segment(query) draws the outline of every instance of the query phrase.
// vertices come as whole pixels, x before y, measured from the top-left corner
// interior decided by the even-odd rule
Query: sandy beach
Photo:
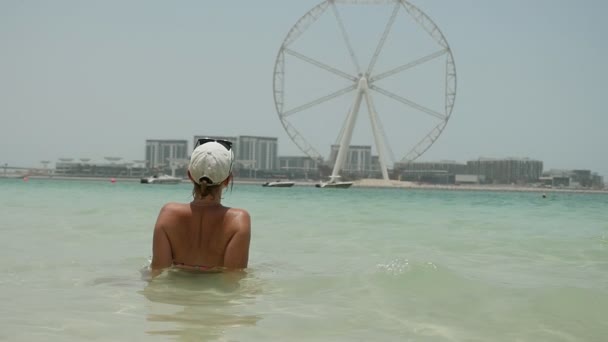
[[[520,185],[502,185],[480,184],[457,185],[451,184],[440,185],[432,184],[424,184],[412,182],[392,180],[387,181],[379,179],[362,179],[354,182],[353,187],[389,188],[419,189],[438,190],[450,190],[473,191],[512,191],[535,192],[543,193],[544,192],[566,192],[589,193],[608,193],[608,189],[591,189],[569,188],[555,188],[539,187]]]

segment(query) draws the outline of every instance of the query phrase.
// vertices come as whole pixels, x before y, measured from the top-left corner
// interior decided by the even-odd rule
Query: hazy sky
[[[192,139],[193,134],[278,136],[280,156],[301,154],[284,131],[274,107],[272,77],[277,52],[288,31],[303,14],[318,4],[318,0],[208,1],[44,1],[0,0],[0,165],[39,166],[41,160],[55,161],[61,157],[102,159],[106,156],[122,157],[128,160],[144,158],[145,139]],[[604,18],[608,8],[606,1],[555,1],[551,0],[475,1],[411,1],[429,16],[443,32],[453,52],[458,75],[458,91],[452,116],[441,136],[420,160],[451,160],[464,161],[480,157],[528,157],[543,160],[546,168],[586,168],[608,177],[608,154],[606,149],[608,80],[608,22]],[[371,18],[359,21],[359,28],[368,25],[382,29],[385,22]],[[322,56],[327,43],[319,40],[319,47],[309,46],[310,55]],[[335,137],[313,136],[311,140],[332,141]],[[309,81],[304,73],[300,80]]]

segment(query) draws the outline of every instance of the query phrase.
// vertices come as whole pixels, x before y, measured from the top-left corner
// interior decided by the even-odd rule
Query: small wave
[[[146,263],[143,263],[145,264],[141,266],[139,270],[141,277],[142,280],[149,281],[153,279],[152,274],[150,264],[151,266],[151,258],[148,258]]]
[[[377,269],[387,274],[393,275],[397,275],[404,274],[410,272],[414,270],[437,270],[437,266],[432,262],[411,262],[407,259],[397,258],[385,264],[378,264]]]
[[[377,264],[377,268],[385,273],[393,275],[397,275],[402,274],[410,270],[410,265],[408,259],[396,259],[384,264]]]

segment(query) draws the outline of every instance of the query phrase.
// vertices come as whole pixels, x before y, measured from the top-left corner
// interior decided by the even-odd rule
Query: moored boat
[[[269,182],[263,183],[262,186],[267,187],[292,187],[295,183],[296,182],[288,181],[283,181],[277,180],[279,181]]]
[[[182,179],[180,178],[167,175],[155,175],[153,176],[140,179],[140,183],[145,184],[176,184],[181,183]]]
[[[321,188],[350,188],[353,184],[353,182],[331,182],[323,183],[324,182],[317,184],[314,186]]]
[[[341,189],[350,188],[353,184],[353,182],[345,181],[337,181],[337,179],[341,176],[331,176],[329,181],[327,182],[322,182],[315,185],[316,187],[321,188],[343,188]]]

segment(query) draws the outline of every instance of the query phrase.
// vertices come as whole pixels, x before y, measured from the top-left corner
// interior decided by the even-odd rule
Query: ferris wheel
[[[278,52],[274,68],[273,83],[275,107],[285,131],[298,148],[312,159],[325,160],[319,150],[328,144],[319,144],[324,131],[338,133],[333,146],[338,147],[330,182],[335,181],[344,166],[356,127],[357,118],[364,100],[369,120],[361,142],[375,146],[383,178],[388,181],[389,158],[394,162],[410,162],[421,156],[439,137],[450,119],[456,96],[456,69],[451,49],[441,31],[427,15],[405,0],[328,0],[319,4],[303,15],[289,31]],[[410,77],[418,69],[431,69],[429,78],[419,73]],[[402,157],[396,159],[393,151],[398,151]],[[415,43],[420,43],[424,48],[418,49]],[[429,91],[420,91],[423,86]],[[416,94],[422,94],[418,100]]]

